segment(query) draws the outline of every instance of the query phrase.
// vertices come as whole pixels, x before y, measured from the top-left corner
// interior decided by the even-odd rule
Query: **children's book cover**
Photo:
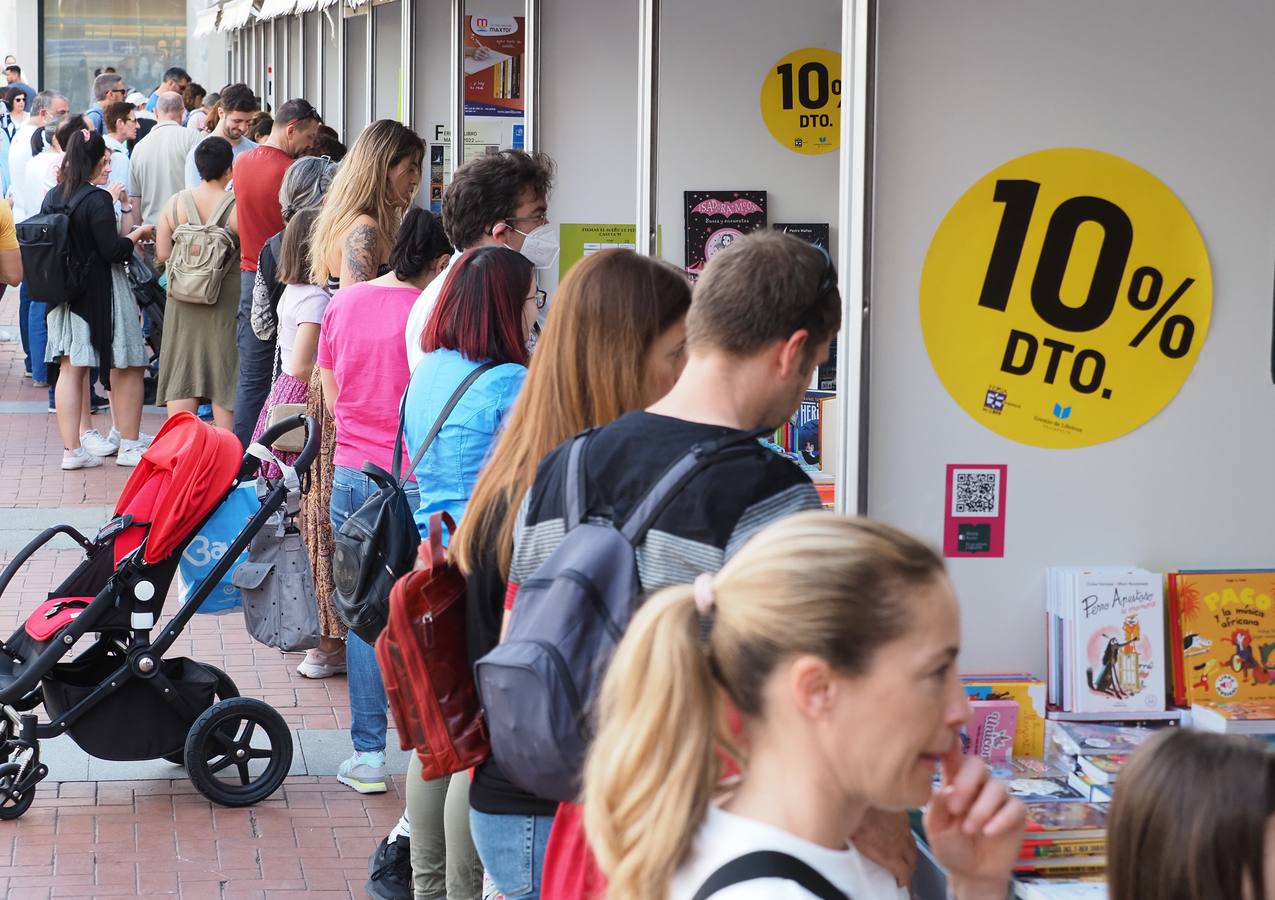
[[[1035,803],[1027,805],[1026,831],[1030,839],[1038,839],[1048,836],[1060,839],[1065,835],[1081,837],[1106,831],[1107,811],[1104,806],[1087,802],[1065,802],[1061,803]]]
[[[767,191],[742,191],[685,191],[686,270],[692,281],[696,280],[709,260],[718,253],[746,234],[765,228],[767,220]]]
[[[1112,784],[1116,782],[1120,771],[1129,759],[1127,754],[1110,754],[1101,756],[1080,756],[1077,760],[1078,767],[1093,784]]]
[[[1237,701],[1233,702],[1208,702],[1201,704],[1201,707],[1212,711],[1217,715],[1229,721],[1266,721],[1275,719],[1275,701]]]
[[[971,701],[971,714],[962,731],[961,738],[963,752],[969,756],[977,756],[989,761],[1002,760],[1012,755],[1013,745],[1018,715],[1018,704],[1011,700]]]
[[[1181,619],[1183,668],[1190,702],[1275,699],[1275,614],[1272,610],[1272,599],[1275,595],[1275,570],[1255,571],[1181,572],[1177,575],[1177,598]]]
[[[1076,671],[1077,687],[1073,711],[1081,713],[1119,713],[1161,711],[1165,708],[1165,689],[1166,677],[1163,578],[1156,573],[1130,572],[1118,574],[1083,573],[1077,577],[1074,603]]]
[[[1006,678],[999,676],[968,675],[963,677],[965,693],[972,700],[1015,700],[1018,704],[1019,709],[1013,751],[1016,757],[1039,757],[1044,754],[1045,740],[1046,685],[1030,675],[1019,675]]]

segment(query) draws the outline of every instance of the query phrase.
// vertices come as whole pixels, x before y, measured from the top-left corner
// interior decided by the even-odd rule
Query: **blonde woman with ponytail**
[[[599,699],[599,729],[586,764],[584,820],[591,845],[609,881],[608,900],[689,900],[697,895],[725,900],[826,897],[907,898],[892,876],[852,847],[849,840],[867,810],[906,810],[928,804],[926,827],[931,846],[950,874],[950,887],[958,900],[1003,900],[1021,839],[1024,811],[978,760],[961,757],[959,731],[969,712],[956,668],[959,634],[958,605],[941,560],[928,547],[885,525],[816,512],[786,518],[758,533],[716,574],[658,593],[637,612],[612,660]],[[805,867],[798,873],[766,867],[731,886],[701,891],[722,866],[758,850],[783,853]],[[742,779],[720,799],[721,749],[741,764]],[[724,723],[731,709],[743,718],[742,740],[736,744]],[[941,767],[944,785],[934,792],[932,778]]]

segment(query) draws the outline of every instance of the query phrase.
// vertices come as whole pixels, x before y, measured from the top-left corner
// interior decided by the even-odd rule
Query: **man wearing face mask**
[[[222,117],[208,137],[215,136],[222,137],[230,143],[234,157],[257,147],[256,143],[245,136],[249,128],[254,114],[260,110],[260,103],[249,87],[242,83],[226,86],[221,93]],[[201,182],[195,163],[195,147],[187,154],[185,176],[187,189],[195,189]],[[233,190],[233,182],[226,189]]]
[[[466,163],[456,172],[444,195],[442,219],[445,230],[456,251],[453,260],[469,249],[491,245],[502,245],[524,254],[539,270],[552,266],[558,258],[558,240],[556,228],[548,220],[548,199],[556,169],[553,160],[545,153],[505,150],[498,153],[484,155]],[[415,303],[408,320],[405,333],[409,366],[413,369],[423,356],[420,340],[446,277],[439,276],[429,283]]]

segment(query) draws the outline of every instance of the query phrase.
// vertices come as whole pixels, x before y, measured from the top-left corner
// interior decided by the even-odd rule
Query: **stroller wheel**
[[[17,763],[5,763],[0,766],[0,820],[11,820],[22,816],[32,804],[35,794],[35,785],[30,786],[19,798],[15,799],[9,794],[18,778],[22,767]]]
[[[255,698],[235,697],[219,701],[197,718],[188,735],[185,748],[185,764],[192,783],[205,797],[218,804],[231,807],[252,805],[269,796],[281,785],[291,765],[293,754],[292,736],[285,720],[273,707]]]
[[[238,689],[231,678],[223,671],[216,667],[206,663],[199,663],[216,677],[215,697],[217,701],[241,696]],[[162,757],[164,760],[178,766],[185,766],[185,753],[184,748]]]

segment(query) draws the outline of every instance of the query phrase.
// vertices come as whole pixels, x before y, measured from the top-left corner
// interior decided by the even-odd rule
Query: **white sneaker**
[[[147,448],[139,442],[135,443],[133,442],[125,441],[121,446],[116,457],[117,466],[134,467],[138,465],[142,459],[142,455]]]
[[[89,453],[97,457],[106,457],[114,455],[119,449],[118,445],[101,436],[95,429],[91,429],[80,435],[81,447]]]
[[[102,466],[102,459],[86,451],[82,446],[71,451],[64,451],[60,469],[67,471]]]
[[[124,443],[131,443],[122,438],[121,433],[113,426],[106,439],[111,443],[118,448]],[[139,437],[137,443],[144,449],[150,446],[153,441],[154,436],[139,431]]]

